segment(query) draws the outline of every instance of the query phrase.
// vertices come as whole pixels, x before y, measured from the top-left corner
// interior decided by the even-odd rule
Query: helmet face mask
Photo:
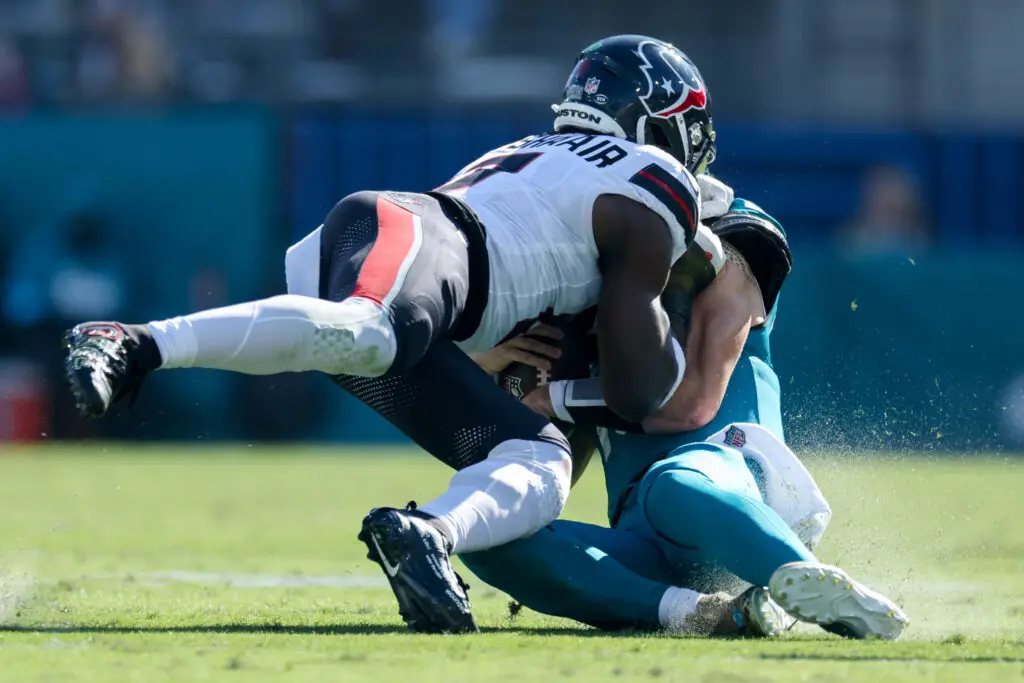
[[[703,172],[715,157],[715,140],[707,91],[697,68],[684,54],[672,45],[644,36],[625,35],[604,39],[590,46],[580,55],[566,84],[561,105],[556,106],[555,130],[578,129],[621,137],[638,143],[658,146],[674,156],[693,173]]]

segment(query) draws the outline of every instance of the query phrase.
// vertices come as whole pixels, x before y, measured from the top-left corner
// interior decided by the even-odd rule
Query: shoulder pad
[[[774,219],[758,205],[751,201],[740,198],[734,198],[730,207],[730,211],[742,211],[759,214],[768,219],[774,221]]]
[[[784,281],[792,268],[792,256],[785,233],[780,224],[755,204],[741,199],[736,199],[726,214],[710,223],[709,227],[713,233],[736,248],[747,261],[760,287],[766,310],[771,312]]]
[[[661,216],[669,225],[674,237],[673,260],[678,259],[685,250],[687,244],[693,240],[700,218],[700,193],[695,178],[676,160],[660,149],[648,146],[635,147],[636,154],[631,156],[630,165],[623,168],[632,174],[627,180],[638,192],[642,190],[645,204]]]

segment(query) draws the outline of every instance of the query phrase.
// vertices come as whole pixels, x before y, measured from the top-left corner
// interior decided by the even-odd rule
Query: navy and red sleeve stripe
[[[670,172],[658,164],[650,164],[639,171],[630,178],[630,182],[640,187],[652,195],[670,211],[685,231],[687,243],[693,239],[699,214],[697,202],[693,190],[681,181]]]

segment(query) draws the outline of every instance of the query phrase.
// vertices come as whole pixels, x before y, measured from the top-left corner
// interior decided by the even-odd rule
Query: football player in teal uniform
[[[812,551],[832,513],[810,475],[783,442],[779,381],[771,365],[770,336],[775,323],[779,291],[790,269],[791,258],[783,227],[754,203],[737,198],[710,220],[674,269],[662,300],[687,354],[683,379],[663,409],[640,425],[627,425],[604,407],[594,380],[562,380],[540,387],[523,400],[536,410],[568,422],[577,433],[596,427],[596,443],[603,460],[609,504],[609,528],[560,520],[532,536],[486,552],[464,555],[462,560],[478,576],[531,609],[604,628],[634,627],[713,635],[772,635],[795,618],[847,637],[896,639],[909,621],[894,603],[835,568],[817,561]],[[700,177],[705,211],[717,194],[731,200],[731,190],[708,177]]]

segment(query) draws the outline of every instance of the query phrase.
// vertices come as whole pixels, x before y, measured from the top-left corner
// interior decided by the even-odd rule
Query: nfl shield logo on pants
[[[584,87],[584,91],[588,94],[592,95],[596,93],[598,90],[600,82],[600,79],[596,78],[588,78]]]
[[[743,430],[735,426],[731,426],[726,433],[724,439],[726,444],[736,448],[740,448],[746,444],[746,435]]]

